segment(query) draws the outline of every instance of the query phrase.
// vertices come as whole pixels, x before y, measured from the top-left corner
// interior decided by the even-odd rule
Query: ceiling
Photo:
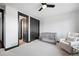
[[[52,3],[50,4],[55,4],[55,8],[48,8],[41,10],[43,11],[38,11],[41,6],[41,4],[39,3],[6,3],[6,4],[18,9],[20,11],[28,15],[30,15],[36,17],[40,19],[48,17],[55,15],[56,15],[69,12],[74,11],[79,9],[79,4],[77,3]]]

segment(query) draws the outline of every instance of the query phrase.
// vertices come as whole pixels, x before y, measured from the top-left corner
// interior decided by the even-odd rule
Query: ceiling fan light
[[[43,5],[42,7],[44,10],[47,6],[48,5]]]

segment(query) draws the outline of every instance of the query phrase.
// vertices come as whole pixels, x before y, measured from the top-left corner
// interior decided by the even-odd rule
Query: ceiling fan
[[[54,8],[56,6],[54,4],[52,5],[53,4],[41,3],[42,6],[41,7],[38,11],[40,11],[46,8]]]

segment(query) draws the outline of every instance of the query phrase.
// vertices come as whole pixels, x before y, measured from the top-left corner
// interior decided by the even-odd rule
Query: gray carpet
[[[57,45],[47,43],[37,40],[34,41],[30,42],[32,43],[27,43],[20,46],[7,51],[4,51],[2,48],[0,51],[0,55],[3,56],[66,56],[70,54],[68,54],[62,50],[61,49],[60,50],[58,46],[57,48]]]

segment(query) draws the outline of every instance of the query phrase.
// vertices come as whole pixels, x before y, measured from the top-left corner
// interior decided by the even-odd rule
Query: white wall
[[[41,20],[41,30],[40,28],[41,32],[56,32],[57,33],[57,37],[60,38],[64,38],[67,33],[70,32],[79,32],[79,11],[74,11],[72,12],[66,13],[58,15],[52,16],[47,17]]]
[[[3,9],[4,11],[5,7],[5,6],[1,4],[0,5],[0,9]]]
[[[4,37],[5,43],[4,41],[5,47],[6,48],[8,48],[18,45],[18,17],[17,10],[16,9],[11,7],[7,5],[5,7],[5,14],[4,27]]]

